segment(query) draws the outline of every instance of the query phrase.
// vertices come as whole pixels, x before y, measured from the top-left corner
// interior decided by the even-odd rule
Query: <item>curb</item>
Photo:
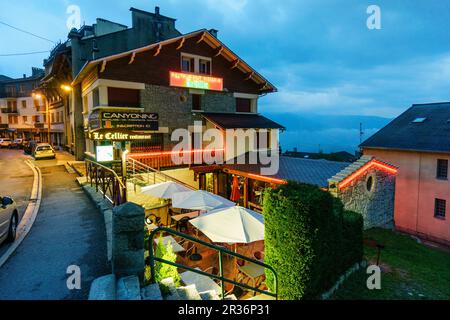
[[[34,174],[34,178],[33,185],[29,202],[21,221],[18,227],[18,231],[20,235],[10,246],[6,252],[0,258],[0,268],[6,263],[9,258],[15,251],[20,245],[30,231],[36,219],[40,206],[41,202],[42,190],[42,177],[40,169],[32,164],[29,160],[24,161],[32,170]]]

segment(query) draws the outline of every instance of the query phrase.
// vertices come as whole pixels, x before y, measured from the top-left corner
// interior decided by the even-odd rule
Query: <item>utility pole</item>
[[[363,140],[364,133],[363,128],[363,123],[360,123],[360,133],[359,131],[360,139],[360,145],[362,144]]]

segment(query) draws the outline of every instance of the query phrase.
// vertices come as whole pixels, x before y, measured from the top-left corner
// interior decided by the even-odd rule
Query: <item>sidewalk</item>
[[[36,220],[32,229],[21,245],[0,270],[0,299],[35,299],[40,300],[53,299],[57,300],[66,299],[87,299],[91,282],[96,278],[110,272],[107,261],[106,238],[103,217],[89,200],[76,182],[74,174],[67,173],[64,166],[42,167],[43,187],[43,194],[41,206]],[[78,265],[81,270],[81,290],[68,290],[66,282],[68,277],[67,268],[72,265]]]

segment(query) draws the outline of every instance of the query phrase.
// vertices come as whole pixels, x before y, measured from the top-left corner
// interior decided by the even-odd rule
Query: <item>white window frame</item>
[[[211,76],[213,71],[213,67],[212,58],[198,55],[191,54],[183,52],[181,53],[180,62],[180,70],[183,70],[182,66],[182,62],[184,57],[194,59],[194,74],[199,74],[209,76]],[[200,73],[200,60],[205,60],[210,62],[210,72],[211,73],[207,74]],[[187,71],[182,71],[185,72]]]

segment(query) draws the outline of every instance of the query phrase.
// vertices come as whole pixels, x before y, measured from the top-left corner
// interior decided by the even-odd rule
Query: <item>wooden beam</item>
[[[232,66],[231,69],[233,69],[237,68],[240,62],[240,59],[238,59],[234,61]]]
[[[197,42],[198,45],[200,42],[204,41],[204,40],[206,36],[206,32],[204,32],[201,37]]]
[[[132,64],[135,60],[136,54],[136,52],[134,51],[131,56],[130,60],[128,64]]]
[[[245,81],[252,79],[255,73],[256,72],[253,72],[249,73],[247,77],[246,76]]]
[[[180,45],[175,49],[177,50],[181,49],[183,46],[185,42],[185,38],[184,36],[181,40]]]
[[[101,68],[100,73],[103,73],[105,70],[107,62],[107,60],[103,60]]]
[[[262,86],[260,90],[264,90],[268,85],[268,84],[266,81],[263,86]]]
[[[223,46],[220,46],[217,52],[214,56],[215,57],[216,57],[222,54],[223,50],[224,50]]]
[[[162,48],[162,44],[159,44],[159,45],[154,55],[154,57],[158,56],[160,53]]]

